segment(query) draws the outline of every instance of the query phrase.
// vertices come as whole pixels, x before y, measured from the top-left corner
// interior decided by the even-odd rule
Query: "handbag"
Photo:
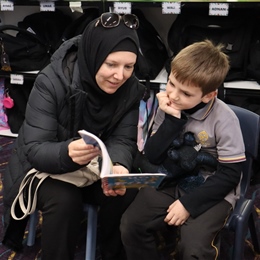
[[[5,90],[6,96],[5,101],[8,101],[7,99],[12,99],[8,102],[7,103],[7,107],[5,104],[5,111],[7,118],[7,122],[10,129],[12,133],[18,133],[21,126],[25,118],[25,112],[30,93],[33,87],[34,81],[34,80],[28,78],[24,79],[23,85],[19,85],[10,83],[10,80],[5,80]]]
[[[86,166],[80,169],[75,171],[62,174],[51,174],[39,171],[33,168],[28,172],[20,184],[19,191],[12,204],[11,209],[11,216],[16,220],[21,220],[25,218],[36,210],[37,198],[37,193],[40,186],[45,179],[49,177],[55,179],[66,182],[70,183],[79,187],[83,187],[88,186],[92,184],[100,178],[100,172],[98,160],[98,157],[96,157]],[[16,216],[15,209],[17,203],[19,203],[21,209],[23,213],[21,217]],[[36,177],[40,180],[37,185],[33,194],[32,189],[33,182]]]

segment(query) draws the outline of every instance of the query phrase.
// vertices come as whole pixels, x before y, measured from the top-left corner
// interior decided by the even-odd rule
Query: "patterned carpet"
[[[16,253],[12,251],[7,248],[0,242],[0,260],[36,260],[40,257],[41,251],[40,243],[41,237],[41,226],[40,221],[37,228],[36,242],[34,246],[30,247],[26,246],[27,233],[25,234],[24,241],[24,249],[22,253]],[[2,181],[1,181],[4,176],[5,168],[7,164],[13,144],[15,138],[0,137],[0,214],[1,218],[0,227],[0,241],[2,241],[3,235],[3,190]],[[233,240],[232,235],[224,231],[222,236],[221,251],[221,255],[220,260],[229,260],[233,248],[232,243]],[[85,239],[86,221],[84,220],[82,224],[82,231],[79,237],[79,241],[78,246],[76,250],[75,260],[85,260]],[[255,198],[255,206],[257,210],[259,217],[259,228],[260,226],[260,180],[259,176],[257,181],[256,177],[253,181],[248,193],[250,195],[254,194]],[[243,260],[260,260],[260,255],[255,254],[251,243],[250,234],[248,233],[245,243],[245,256]],[[163,255],[162,260],[173,260],[173,258],[169,253]],[[97,249],[97,259],[101,260],[100,259],[98,248]]]

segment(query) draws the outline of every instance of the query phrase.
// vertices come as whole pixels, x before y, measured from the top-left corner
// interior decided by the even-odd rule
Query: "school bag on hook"
[[[139,38],[141,50],[141,56],[140,54],[136,65],[135,72],[136,76],[140,79],[147,79],[152,80],[156,78],[156,77],[163,68],[165,63],[168,58],[168,53],[166,48],[159,34],[151,23],[146,18],[143,13],[140,9],[132,9],[132,13],[138,17],[139,21],[139,28],[137,29],[137,33]]]
[[[12,100],[12,106],[6,107],[5,110],[7,117],[7,121],[9,126],[12,133],[18,133],[19,130],[25,118],[25,112],[30,93],[32,89],[34,83],[34,79],[32,78],[25,78],[24,81],[23,85],[12,84],[9,78],[5,78],[5,90],[8,95]]]
[[[30,71],[39,70],[49,63],[50,57],[50,52],[49,47],[43,42],[35,35],[31,33],[26,30],[13,25],[2,25],[0,28],[0,39],[1,71]]]
[[[62,35],[61,39],[61,43],[73,37],[83,33],[84,30],[89,23],[93,20],[99,16],[99,12],[98,8],[93,8],[88,8],[84,9],[84,12],[80,15],[67,26]]]
[[[63,32],[72,19],[58,10],[54,12],[43,12],[33,13],[27,16],[21,21],[18,22],[18,26],[12,25],[6,25],[0,26],[1,54],[1,59],[2,71],[34,71],[43,69],[50,61],[50,57],[59,46],[61,37]]]
[[[22,21],[18,22],[18,27],[26,30],[32,33],[40,39],[44,43],[48,46],[51,54],[53,54],[55,50],[59,47],[61,42],[61,38],[64,32],[68,25],[72,22],[72,18],[65,14],[59,9],[55,9],[55,12],[49,11],[43,11],[30,14],[25,17]]]
[[[195,12],[193,9],[183,8],[182,12],[177,17],[171,26],[168,33],[168,41],[169,47],[175,55],[183,48],[193,43],[207,39],[211,40],[216,44],[221,42],[224,46],[223,51],[230,57],[230,69],[226,78],[225,81],[240,80],[245,80],[247,77],[247,68],[251,37],[252,37],[252,31],[254,20],[254,11],[248,12],[241,9],[230,8],[228,16],[210,16],[208,13],[208,9],[201,8]]]
[[[260,15],[258,14],[257,13],[253,28],[253,34],[252,39],[250,45],[249,60],[247,70],[248,79],[251,80],[257,81],[258,84],[260,84],[260,25],[259,27],[260,21]]]

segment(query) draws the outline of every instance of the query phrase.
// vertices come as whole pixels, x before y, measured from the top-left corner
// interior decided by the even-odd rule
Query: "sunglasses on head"
[[[112,13],[108,12],[102,14],[95,25],[96,28],[100,23],[104,28],[112,28],[117,27],[120,23],[121,19],[127,27],[133,29],[137,29],[139,26],[139,21],[136,15],[132,14],[128,14],[120,15],[117,13]]]

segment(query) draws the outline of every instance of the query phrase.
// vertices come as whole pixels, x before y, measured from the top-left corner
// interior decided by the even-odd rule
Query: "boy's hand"
[[[185,208],[179,200],[176,200],[175,202],[170,205],[167,211],[168,213],[164,220],[168,225],[172,225],[179,226],[183,224],[189,218],[190,214]]]
[[[160,91],[162,92],[157,93],[156,96],[158,100],[159,108],[166,113],[175,117],[180,118],[181,118],[181,111],[175,108],[174,107],[166,92]]]
[[[113,166],[113,173],[116,174],[125,174],[129,173],[128,169],[121,165],[117,164]]]

